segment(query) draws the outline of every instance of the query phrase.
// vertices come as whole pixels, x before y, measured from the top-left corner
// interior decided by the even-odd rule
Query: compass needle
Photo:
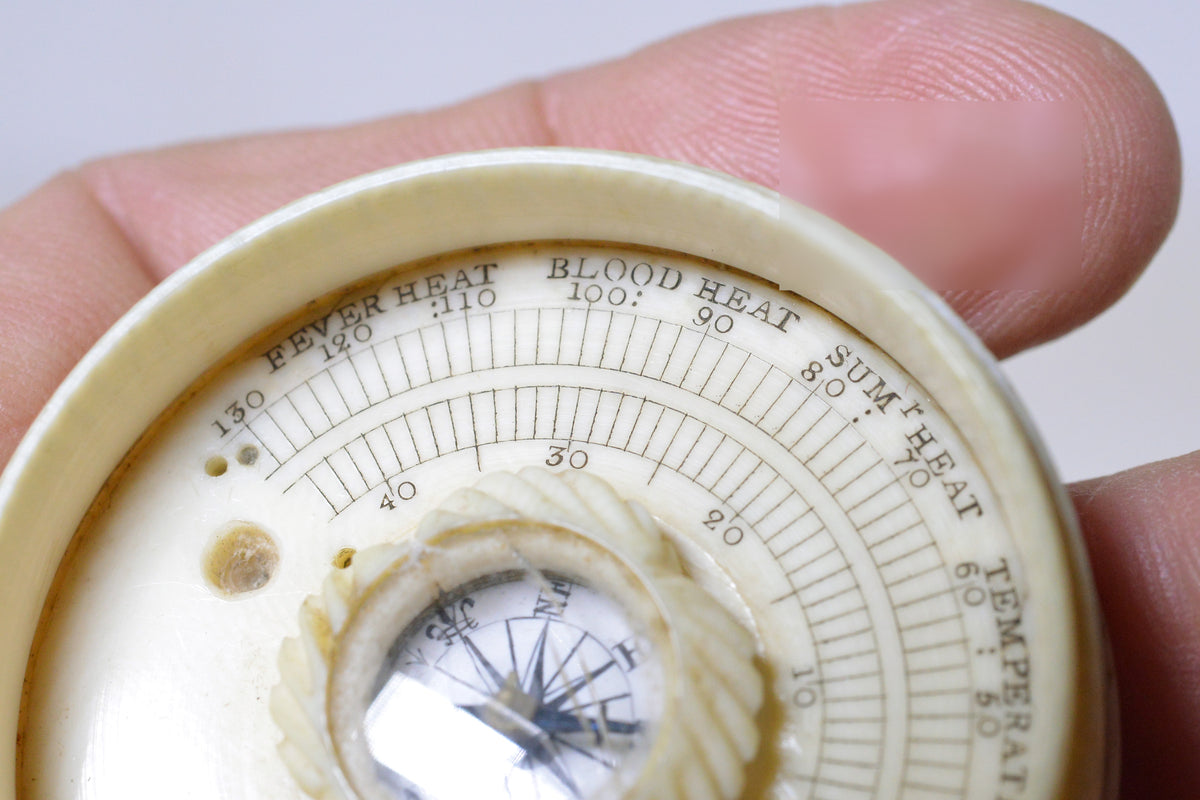
[[[504,687],[506,680],[496,669],[472,641],[469,636],[463,636],[462,641],[470,654],[479,676],[489,683],[498,691]]]
[[[544,672],[545,668],[545,652],[550,624],[547,620],[541,627],[534,645],[527,673],[529,677],[529,693],[537,702],[541,703],[545,690]],[[580,636],[580,643],[584,637]]]
[[[602,799],[635,800],[1102,799],[1110,735],[1100,625],[1071,510],[988,355],[939,300],[871,245],[764,189],[684,165],[610,152],[540,149],[450,156],[370,175],[284,209],[205,254],[142,302],[75,372],[15,456],[0,485],[0,544],[19,555],[22,606],[4,610],[1,701],[22,797],[314,797],[323,800]]]
[[[546,700],[545,704],[547,708],[557,709],[567,701],[576,702],[579,690],[586,687],[591,688],[594,680],[617,664],[614,658],[592,672],[587,670],[585,666],[583,675],[574,679],[562,689],[560,693],[553,697]]]

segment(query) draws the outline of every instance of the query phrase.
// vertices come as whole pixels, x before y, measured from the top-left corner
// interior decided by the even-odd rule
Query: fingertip
[[[1103,34],[1057,12],[1018,1],[942,2],[934,0],[885,0],[820,9],[808,9],[724,22],[656,45],[624,59],[547,81],[544,92],[548,124],[560,141],[642,152],[697,163],[780,189],[864,235],[942,290],[999,355],[1006,355],[1073,329],[1115,301],[1139,275],[1171,227],[1179,200],[1180,166],[1178,142],[1169,113],[1152,79],[1131,55]],[[983,105],[1003,104],[1035,119],[1052,105],[1081,121],[1064,140],[1029,139],[1016,148],[997,133]],[[974,117],[974,135],[947,148],[944,137],[904,135],[894,116],[929,116],[931,106],[956,106],[961,118]],[[1021,113],[1008,129],[1022,131]]]

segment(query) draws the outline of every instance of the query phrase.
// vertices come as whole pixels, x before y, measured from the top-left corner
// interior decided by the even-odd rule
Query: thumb
[[[1113,649],[1120,700],[1122,750],[1122,798],[1200,798],[1200,654],[1200,450],[1188,455],[1074,485],[1071,489],[1084,531]]]

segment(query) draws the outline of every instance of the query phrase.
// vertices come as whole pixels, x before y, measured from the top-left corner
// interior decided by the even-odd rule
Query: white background
[[[261,0],[178,0],[169,3],[0,0],[0,206],[13,202],[53,174],[96,156],[205,137],[355,121],[450,103],[514,81],[621,55],[649,42],[719,18],[798,4],[773,1],[703,0],[669,4],[642,0],[612,0],[589,6],[568,2],[382,2],[326,4],[312,0],[272,3]],[[1185,195],[1177,227],[1146,277],[1116,307],[1074,335],[1008,361],[1006,368],[1042,431],[1065,479],[1083,478],[1200,448],[1200,302],[1200,275],[1193,265],[1200,246],[1200,200],[1193,190],[1200,175],[1191,160],[1200,152],[1200,96],[1195,83],[1195,35],[1200,29],[1200,4],[1190,0],[1054,0],[1047,4],[1089,23],[1125,44],[1158,81],[1177,120],[1185,158]]]

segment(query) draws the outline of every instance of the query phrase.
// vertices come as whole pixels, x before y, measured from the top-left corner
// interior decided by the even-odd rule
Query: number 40
[[[396,500],[407,501],[412,499],[417,495],[417,490],[414,483],[406,480],[397,484],[393,491],[389,485],[381,498],[380,509],[393,510],[397,509]]]

